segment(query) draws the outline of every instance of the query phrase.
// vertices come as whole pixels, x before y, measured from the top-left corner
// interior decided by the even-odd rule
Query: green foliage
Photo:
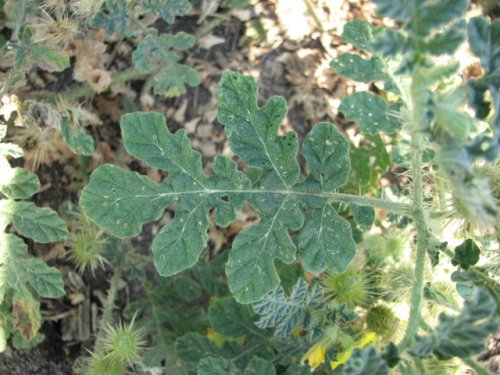
[[[91,136],[86,133],[78,123],[77,121],[71,121],[66,117],[62,117],[60,125],[63,138],[70,149],[76,154],[86,155],[88,156],[93,154],[94,150],[94,142]]]
[[[345,53],[330,63],[331,67],[336,69],[339,74],[359,82],[370,82],[381,79],[384,75],[384,66],[380,59],[376,58],[376,57],[369,60],[365,60],[361,56],[349,53]]]
[[[95,14],[89,23],[90,27],[98,28],[103,27],[108,35],[114,34],[117,30],[122,34],[126,36],[134,36],[129,29],[129,12],[127,2],[127,0],[106,0],[105,5],[99,12]]]
[[[468,0],[455,1],[451,0],[436,1],[426,0],[422,1],[414,0],[399,1],[395,0],[374,0],[381,15],[391,17],[403,21],[402,31],[389,30],[376,39],[372,46],[376,50],[380,51],[384,56],[391,56],[401,54],[405,56],[400,68],[400,72],[411,72],[419,65],[430,65],[430,55],[452,54],[465,38],[464,28],[465,22],[452,23],[457,19],[461,17],[468,5]]]
[[[366,374],[381,375],[385,375],[389,373],[389,369],[386,362],[373,346],[366,349],[357,349],[353,351],[353,353],[345,365],[344,369],[345,375],[361,375]]]
[[[154,113],[136,113],[123,116],[121,124],[125,146],[130,154],[143,160],[153,167],[169,171],[169,177],[159,185],[136,173],[124,171],[109,165],[101,167],[93,173],[90,184],[82,191],[81,204],[84,212],[94,221],[119,237],[133,236],[139,233],[143,223],[159,218],[167,204],[173,203],[176,207],[176,217],[163,228],[153,242],[153,252],[157,269],[161,275],[168,276],[194,265],[207,240],[208,210],[217,207],[216,223],[225,227],[235,219],[235,213],[246,200],[260,217],[261,221],[239,234],[235,240],[226,268],[231,291],[239,302],[249,303],[258,300],[280,284],[273,262],[276,257],[288,264],[295,259],[296,247],[287,231],[303,228],[299,236],[299,246],[305,268],[313,272],[322,272],[328,265],[332,270],[343,271],[356,252],[349,223],[340,217],[328,200],[330,193],[345,183],[350,169],[348,158],[348,144],[333,126],[325,123],[316,125],[304,143],[304,156],[310,168],[309,177],[299,180],[300,172],[296,158],[298,147],[296,133],[290,132],[283,136],[275,135],[286,112],[286,104],[282,98],[274,97],[262,108],[257,108],[257,88],[255,80],[230,72],[224,74],[218,89],[218,118],[225,126],[231,148],[248,166],[260,169],[260,179],[252,183],[246,175],[236,169],[235,163],[225,157],[217,157],[213,162],[214,176],[208,176],[203,172],[200,155],[192,150],[183,129],[172,135],[168,130],[162,115]],[[302,213],[302,209],[309,211],[307,217]]]
[[[455,248],[455,255],[452,261],[453,265],[460,265],[463,269],[467,269],[471,266],[475,265],[479,261],[480,255],[480,250],[479,248],[472,239],[467,239],[460,245]]]
[[[152,0],[145,0],[140,2],[139,8],[141,13],[144,12],[159,13],[166,22],[170,24],[174,22],[176,17],[181,16],[188,14],[192,7],[189,0],[176,0],[172,1]]]
[[[498,320],[495,316],[496,305],[492,297],[484,291],[479,289],[472,298],[466,300],[460,315],[453,317],[443,314],[439,316],[439,324],[436,330],[424,337],[418,336],[415,346],[412,350],[412,354],[418,357],[426,357],[433,353],[440,359],[449,359],[457,356],[462,358],[466,358],[479,352],[484,349],[486,337],[496,331],[498,327]]]
[[[307,324],[311,319],[311,314],[312,310],[322,307],[323,303],[323,290],[319,284],[314,284],[310,291],[307,284],[303,279],[300,279],[294,286],[289,296],[286,296],[282,287],[278,287],[273,293],[252,305],[255,312],[262,317],[256,323],[257,327],[264,329],[267,328],[275,328],[274,335],[278,337],[288,336],[296,327],[303,328],[307,328]]]
[[[152,89],[156,95],[175,96],[186,93],[186,86],[196,86],[202,81],[195,69],[181,63],[182,56],[178,53],[194,46],[195,38],[185,33],[159,35],[154,23],[159,17],[171,25],[177,17],[187,15],[192,7],[189,0],[155,0],[141,1],[113,0],[57,2],[52,1],[8,0],[2,6],[7,29],[4,33],[9,36],[8,40],[0,39],[0,66],[6,74],[1,77],[0,88],[1,95],[14,94],[20,98],[21,107],[16,120],[17,125],[33,128],[33,118],[22,113],[25,108],[24,98],[33,98],[29,93],[32,88],[30,84],[31,72],[36,69],[59,73],[73,68],[74,80],[87,82],[84,86],[74,87],[69,83],[62,91],[59,83],[53,93],[50,87],[44,91],[45,96],[38,95],[36,105],[45,107],[52,117],[38,122],[34,128],[48,127],[58,129],[72,152],[89,157],[94,151],[94,140],[84,129],[86,122],[78,103],[79,99],[95,92],[103,92],[113,85],[136,79],[146,79],[144,94]],[[136,69],[113,73],[104,67],[102,57],[93,55],[84,49],[93,44],[113,43],[126,37],[137,47],[132,54],[132,62]],[[98,42],[89,33],[88,25],[92,28],[104,28],[108,38]],[[44,148],[35,142],[35,148]],[[78,43],[88,46],[82,49]],[[69,41],[76,43],[68,47]]]
[[[47,208],[39,208],[33,202],[20,201],[16,199],[27,199],[39,191],[40,184],[36,175],[19,167],[11,168],[7,159],[8,155],[20,156],[18,150],[12,145],[1,143],[6,147],[0,150],[0,305],[6,307],[5,316],[0,323],[0,348],[6,349],[6,341],[10,334],[15,334],[16,328],[27,342],[37,339],[37,332],[41,325],[41,319],[37,297],[56,298],[65,295],[64,286],[60,273],[56,268],[47,266],[45,262],[39,259],[25,257],[28,247],[22,239],[13,234],[4,232],[11,223],[18,233],[39,242],[47,243],[63,239],[68,233],[65,223],[59,219],[55,212]],[[0,125],[0,140],[4,137],[6,130],[6,125]]]
[[[178,63],[180,56],[171,49],[183,51],[193,47],[195,41],[194,37],[183,32],[175,34],[164,34],[157,36],[149,34],[141,41],[132,55],[133,64],[140,72],[145,73],[152,74],[154,92],[159,95],[174,96],[182,94],[186,92],[185,85],[196,86],[201,82],[197,72],[192,68]]]

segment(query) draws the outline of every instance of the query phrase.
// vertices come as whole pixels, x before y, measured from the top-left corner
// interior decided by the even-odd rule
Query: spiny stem
[[[123,270],[122,267],[118,267],[115,271],[110,282],[110,286],[106,300],[101,321],[99,334],[105,326],[111,323],[112,317],[112,313],[114,305],[114,301],[117,293],[119,281],[122,275]]]
[[[421,129],[425,124],[425,102],[422,97],[422,88],[420,85],[419,73],[417,69],[412,78],[411,93],[411,102],[413,114],[412,122],[410,125],[412,156],[413,205],[412,210],[412,216],[416,227],[417,243],[414,277],[414,281],[412,291],[410,313],[408,321],[408,325],[403,339],[399,345],[401,350],[406,349],[413,341],[420,325],[420,318],[423,295],[424,273],[426,254],[429,245],[430,235],[423,207],[422,174],[421,168],[423,148],[423,137]]]

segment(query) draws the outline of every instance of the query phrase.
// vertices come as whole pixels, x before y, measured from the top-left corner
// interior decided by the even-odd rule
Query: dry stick
[[[87,83],[75,87],[67,90],[63,92],[48,98],[50,101],[54,101],[60,97],[69,102],[79,99],[83,97],[92,95],[96,93],[92,87]],[[138,80],[145,78],[147,74],[142,73],[132,67],[123,71],[116,73],[112,76],[110,87],[114,85],[121,84],[129,81]]]

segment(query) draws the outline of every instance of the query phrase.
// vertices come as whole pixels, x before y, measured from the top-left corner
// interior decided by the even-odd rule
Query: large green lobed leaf
[[[261,221],[238,233],[226,266],[230,289],[238,303],[252,303],[279,286],[279,281],[274,262],[277,258],[288,264],[295,261],[298,248],[289,233],[301,230],[298,243],[304,266],[311,272],[321,272],[327,267],[339,272],[345,269],[354,256],[356,250],[349,223],[338,215],[334,206],[330,203],[331,193],[346,183],[350,171],[348,143],[332,124],[322,123],[314,127],[304,144],[304,155],[310,171],[309,176],[302,176],[297,160],[298,142],[296,132],[278,135],[281,123],[287,112],[286,103],[282,97],[272,97],[263,108],[257,105],[258,91],[255,80],[233,72],[225,72],[218,86],[218,118],[225,127],[230,146],[236,155],[260,176],[253,181],[238,169],[235,162],[225,157],[217,157],[212,164],[213,174],[209,176],[203,171],[200,154],[192,149],[188,138],[182,129],[174,134],[168,131],[163,115],[156,113],[132,113],[122,117],[121,126],[125,147],[130,154],[151,166],[168,172],[168,177],[159,185],[136,173],[105,165],[95,171],[88,186],[82,191],[81,206],[90,219],[121,238],[137,235],[144,223],[159,219],[168,204],[175,206],[175,217],[160,230],[153,242],[152,249],[157,270],[162,276],[170,276],[194,265],[206,245],[210,210],[216,209],[215,220],[218,225],[227,226],[236,219],[236,213],[246,201],[259,216]]]

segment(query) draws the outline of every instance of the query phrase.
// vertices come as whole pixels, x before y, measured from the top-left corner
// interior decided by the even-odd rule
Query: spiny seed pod
[[[375,332],[378,336],[388,340],[394,333],[397,327],[398,321],[393,311],[387,306],[381,304],[371,307],[366,314],[365,320],[368,330]]]
[[[45,9],[50,12],[63,12],[67,10],[68,4],[68,0],[42,0],[41,5],[41,7]]]
[[[124,375],[126,371],[126,368],[124,364],[118,361],[116,361],[112,358],[106,355],[101,352],[95,352],[90,359],[86,368],[86,373],[93,375]]]
[[[429,357],[431,358],[424,359],[423,363],[427,374],[457,375],[461,375],[470,374],[469,369],[464,366],[456,359],[446,360],[448,361],[439,360],[434,357]]]
[[[326,293],[331,295],[338,304],[346,303],[351,308],[358,306],[367,306],[373,298],[373,286],[372,273],[369,271],[360,267],[350,266],[344,273],[329,273],[326,278],[322,281]]]
[[[68,239],[68,244],[70,248],[68,258],[74,262],[79,272],[83,273],[86,269],[90,269],[93,274],[97,267],[103,268],[106,261],[102,254],[105,248],[107,240],[103,235],[103,231],[94,224],[88,220],[83,215],[78,218],[77,227],[78,232],[74,233],[71,233]]]
[[[103,268],[106,261],[104,257],[101,255],[106,243],[106,239],[93,236],[91,233],[80,233],[82,234],[71,235],[69,240],[71,245],[69,257],[76,265],[79,272],[83,273],[86,269],[90,269],[93,274],[95,269],[99,267]]]
[[[105,0],[72,0],[71,5],[74,13],[79,17],[86,20],[91,19],[99,11],[101,7]]]
[[[117,362],[132,366],[137,363],[144,348],[145,342],[143,339],[143,332],[133,326],[134,322],[133,321],[127,326],[120,324],[115,327],[108,325],[104,330],[104,337],[102,337],[98,343],[107,356]]]
[[[33,31],[33,36],[32,38],[34,42],[46,44],[50,46],[60,46],[76,37],[80,31],[78,22],[71,18],[64,12],[57,9],[50,14],[42,8],[40,17],[35,22],[32,27]]]
[[[414,270],[411,264],[403,264],[398,267],[388,268],[386,272],[380,275],[380,280],[379,285],[381,289],[381,295],[385,300],[393,302],[407,302],[410,300],[414,281]]]
[[[373,235],[366,238],[361,245],[365,250],[368,264],[372,266],[379,266],[385,263],[388,259],[399,260],[404,248],[404,242],[400,233],[388,233],[384,235]]]
[[[436,282],[428,283],[427,288],[427,292],[431,298],[427,299],[426,308],[427,312],[432,318],[437,318],[439,314],[445,310],[445,307],[451,308],[454,310],[459,310],[459,305],[457,301],[458,294],[454,285],[448,282],[440,281]]]

